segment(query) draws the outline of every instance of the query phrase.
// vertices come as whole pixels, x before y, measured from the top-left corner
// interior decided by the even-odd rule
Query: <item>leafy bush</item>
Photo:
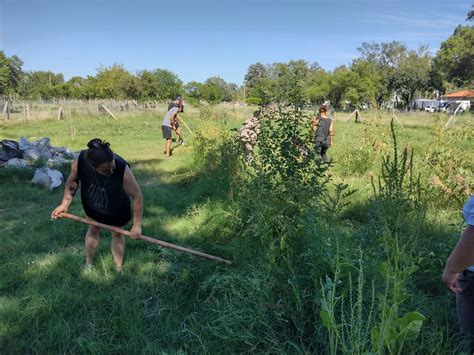
[[[472,173],[473,165],[468,159],[465,159],[466,154],[461,147],[462,141],[474,139],[474,134],[468,130],[462,130],[458,131],[454,130],[447,131],[440,129],[432,131],[436,138],[434,146],[428,151],[423,160],[429,168],[430,174],[427,178],[429,181],[429,188],[432,193],[433,201],[437,201],[438,206],[460,206],[474,191],[474,178]]]
[[[313,154],[309,116],[297,109],[286,107],[263,110],[261,117],[261,131],[250,163],[243,163],[243,152],[237,149],[235,141],[225,136],[212,140],[197,136],[199,150],[206,153],[196,159],[203,171],[212,172],[212,186],[220,186],[219,179],[224,176],[233,183],[224,185],[235,206],[233,213],[235,236],[228,244],[234,249],[234,257],[241,266],[232,272],[212,276],[202,287],[200,299],[205,306],[202,312],[191,317],[189,325],[216,350],[229,343],[236,352],[250,352],[391,353],[417,352],[417,339],[428,342],[423,349],[441,352],[450,347],[437,340],[451,338],[454,334],[445,332],[443,323],[435,319],[434,308],[418,301],[431,293],[440,294],[440,288],[435,286],[439,261],[445,259],[447,251],[445,240],[446,230],[433,233],[436,228],[427,218],[428,192],[415,165],[414,152],[406,148],[399,150],[395,128],[391,124],[392,146],[391,153],[384,156],[385,146],[377,151],[373,145],[374,156],[381,156],[379,178],[372,181],[373,195],[356,207],[360,225],[346,212],[354,191],[345,183],[334,184],[330,177],[331,164],[319,164]],[[432,256],[434,241],[440,246]],[[424,331],[424,324],[429,324],[430,330]]]

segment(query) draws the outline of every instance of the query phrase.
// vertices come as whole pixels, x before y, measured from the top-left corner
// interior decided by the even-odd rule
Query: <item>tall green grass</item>
[[[443,132],[436,121],[414,127],[390,127],[389,122],[365,122],[361,125],[336,120],[335,145],[328,151],[333,163],[329,166],[315,164],[314,159],[300,157],[302,143],[311,151],[307,115],[293,111],[265,112],[263,130],[252,165],[244,164],[243,153],[231,129],[239,127],[247,113],[218,106],[190,110],[184,118],[196,135],[183,131],[191,145],[175,147],[172,160],[164,160],[159,114],[122,117],[116,123],[103,117],[74,117],[70,121],[2,122],[1,138],[51,136],[53,145],[81,149],[89,139],[98,136],[110,141],[114,150],[130,162],[145,197],[144,234],[235,260],[230,268],[136,241],[128,241],[123,276],[114,272],[109,235],[103,233],[93,272],[82,272],[84,226],[68,221],[50,222],[49,213],[60,202],[62,191],[48,192],[29,184],[34,170],[0,170],[0,222],[3,227],[0,252],[0,344],[3,353],[351,353],[455,353],[461,350],[453,298],[440,285],[441,269],[461,227],[458,211],[467,191],[451,187],[451,193],[431,183],[434,173],[446,184],[459,174],[472,185],[472,131],[467,127]],[[74,201],[72,213],[83,214],[79,201]],[[71,123],[76,129],[76,137],[70,137]],[[457,164],[444,164],[454,157]]]

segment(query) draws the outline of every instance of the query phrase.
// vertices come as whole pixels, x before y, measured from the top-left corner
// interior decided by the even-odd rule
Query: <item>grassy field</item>
[[[110,235],[105,232],[96,256],[96,268],[90,272],[82,272],[85,226],[68,220],[50,222],[49,214],[61,201],[62,189],[49,192],[30,184],[34,171],[0,169],[0,222],[2,226],[0,256],[0,352],[7,354],[30,353],[213,353],[269,352],[276,353],[457,353],[461,351],[453,297],[440,285],[442,267],[461,229],[460,207],[472,189],[474,160],[473,116],[460,117],[454,129],[442,130],[447,117],[435,114],[397,114],[404,127],[395,125],[400,158],[404,148],[413,149],[414,170],[420,177],[418,195],[408,189],[405,179],[395,193],[388,187],[393,180],[405,178],[394,163],[383,178],[382,159],[393,152],[389,113],[363,113],[363,124],[348,123],[349,114],[335,114],[335,145],[328,151],[333,163],[325,173],[329,180],[315,196],[297,194],[298,181],[281,183],[284,200],[244,165],[231,135],[252,112],[251,108],[214,107],[188,108],[184,117],[196,137],[183,130],[187,145],[175,147],[171,161],[164,158],[160,126],[165,106],[156,112],[135,116],[122,115],[117,122],[105,116],[68,116],[63,120],[0,121],[0,139],[9,139],[50,137],[52,145],[81,150],[92,137],[107,139],[113,149],[130,163],[145,198],[143,234],[235,261],[231,268],[141,242],[128,240],[123,274],[115,274],[110,248]],[[84,215],[78,198],[69,211]]]

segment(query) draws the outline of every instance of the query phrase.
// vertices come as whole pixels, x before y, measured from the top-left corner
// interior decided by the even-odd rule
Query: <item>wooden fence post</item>
[[[6,115],[7,119],[11,118],[9,116],[9,102],[8,98],[4,106],[3,110],[3,114],[4,118]]]
[[[116,116],[103,104],[101,104],[102,108],[115,120],[117,120]]]
[[[57,120],[61,120],[64,116],[64,112],[63,107],[64,106],[60,105],[58,110],[57,119]]]

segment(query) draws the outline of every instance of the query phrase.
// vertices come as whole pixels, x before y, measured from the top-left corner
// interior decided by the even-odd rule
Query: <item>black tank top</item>
[[[322,142],[324,146],[325,145],[329,146],[329,130],[331,123],[332,120],[330,118],[326,118],[320,117],[317,126],[316,130],[315,137],[316,142]]]
[[[126,167],[129,164],[122,158],[115,154],[115,168],[112,175],[106,176],[99,174],[87,160],[85,156],[85,150],[80,152],[78,160],[78,175],[80,180],[82,205],[87,216],[99,222],[119,227],[123,226],[129,222],[131,218],[131,200],[123,188],[123,178]]]

